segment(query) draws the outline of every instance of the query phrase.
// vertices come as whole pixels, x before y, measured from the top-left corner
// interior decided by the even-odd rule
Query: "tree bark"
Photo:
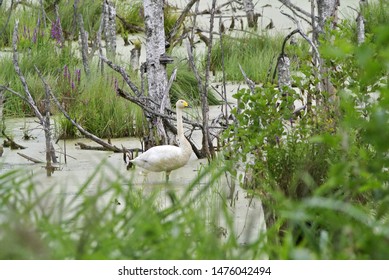
[[[116,14],[116,9],[114,5],[111,1],[105,0],[103,4],[103,27],[105,38],[106,45],[107,57],[112,59],[116,54],[116,20],[115,22]]]
[[[25,78],[20,69],[18,59],[17,45],[18,37],[18,26],[20,22],[16,21],[14,29],[12,41],[13,49],[13,62],[15,71],[19,77],[25,92],[25,97],[20,94],[16,94],[29,104],[29,105],[33,110],[36,116],[39,120],[39,122],[42,126],[45,133],[46,143],[46,148],[47,170],[47,176],[51,176],[54,170],[52,167],[51,163],[56,161],[55,151],[53,148],[51,136],[50,125],[50,109],[47,103],[46,104],[46,113],[45,117],[40,111],[36,105],[34,100],[29,90],[28,85]],[[48,92],[46,92],[46,103],[49,102],[48,96]]]
[[[164,31],[163,2],[162,0],[143,0],[146,37],[146,62],[148,82],[148,95],[155,103],[150,103],[150,107],[161,113],[167,108],[170,108],[170,99],[168,94],[165,90],[168,82],[166,68],[166,66],[160,62],[160,58],[165,52],[165,35]],[[145,114],[149,122],[149,137],[146,142],[146,148],[159,144],[168,144],[169,141],[162,119],[153,115]],[[155,104],[160,104],[160,107],[159,107]]]
[[[317,4],[318,14],[319,19],[318,24],[319,32],[324,32],[324,28],[328,21],[330,20],[330,27],[333,28],[336,26],[337,20],[338,19],[337,14],[339,4],[339,0],[317,0]]]
[[[138,40],[137,40],[133,43],[134,47],[130,53],[130,64],[133,71],[135,72],[139,70],[141,50],[141,42]]]
[[[365,0],[360,0],[360,10],[357,17],[356,22],[357,20],[357,39],[358,45],[362,44],[365,40],[365,20],[363,14],[362,16],[362,11],[367,4],[367,1]]]
[[[247,16],[248,26],[248,27],[252,28],[256,28],[257,26],[257,18],[254,12],[254,5],[252,0],[244,0],[244,8]]]
[[[317,0],[318,17],[319,17],[317,28],[318,28],[318,34],[324,34],[325,30],[325,26],[328,24],[331,29],[335,28],[337,23],[337,18],[338,20],[337,13],[339,4],[339,0]],[[322,80],[320,86],[320,91],[326,91],[329,95],[329,99],[333,101],[336,100],[335,89],[332,84],[330,80],[329,73],[329,69],[324,66],[321,70],[321,74]]]
[[[82,15],[81,13],[77,15],[78,20],[78,24],[80,29],[80,39],[81,53],[84,69],[85,72],[88,77],[90,75],[90,71],[88,59],[88,33],[84,28],[84,24]]]

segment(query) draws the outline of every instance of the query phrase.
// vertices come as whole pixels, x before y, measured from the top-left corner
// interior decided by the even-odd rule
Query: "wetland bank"
[[[94,146],[98,144],[84,138],[53,104],[51,119],[52,134],[55,148],[58,163],[54,163],[56,170],[48,178],[45,166],[45,134],[36,117],[20,117],[20,111],[29,116],[32,112],[26,104],[8,91],[4,109],[5,134],[27,149],[17,150],[5,149],[1,161],[0,183],[1,187],[1,257],[11,259],[241,259],[263,258],[280,259],[320,259],[387,258],[387,252],[375,244],[388,243],[388,237],[385,199],[387,195],[387,146],[381,139],[387,134],[387,73],[386,62],[387,25],[386,4],[383,0],[359,7],[359,1],[341,1],[340,17],[326,40],[314,41],[321,59],[312,59],[310,42],[303,37],[309,29],[304,21],[294,44],[284,39],[296,27],[295,23],[279,12],[287,6],[262,1],[256,8],[258,29],[238,26],[246,15],[237,1],[222,7],[222,14],[214,14],[213,49],[205,45],[210,20],[211,2],[199,1],[197,20],[194,20],[196,5],[194,0],[191,13],[172,41],[175,50],[168,54],[175,62],[167,65],[168,78],[178,69],[171,91],[171,103],[182,95],[194,107],[186,113],[185,133],[196,148],[187,165],[173,172],[167,185],[162,173],[142,174],[138,168],[127,170],[121,152],[81,150],[77,142]],[[146,44],[146,35],[125,29],[138,23],[129,21],[139,15],[139,9],[123,20],[117,19],[116,53],[114,59],[109,53],[110,43],[105,36],[100,63],[98,57],[86,59],[98,40],[102,2],[77,1],[78,10],[74,10],[73,1],[59,1],[58,12],[65,38],[81,33],[80,13],[89,34],[89,48],[85,56],[75,40],[59,45],[57,14],[51,1],[42,1],[48,19],[46,27],[36,25],[44,9],[37,3],[36,18],[23,17],[23,9],[14,9],[19,13],[18,48],[20,64],[37,105],[42,110],[47,83],[73,120],[105,142],[107,147],[144,148],[143,138],[159,126],[158,116],[174,124],[174,115],[152,115],[131,90],[147,88],[129,62],[138,40]],[[13,13],[7,39],[1,38],[6,51],[1,57],[4,71],[0,84],[21,93],[24,89],[15,73],[10,41],[15,37]],[[366,20],[366,43],[356,43],[356,22],[344,15],[356,16],[360,8]],[[285,54],[291,59],[289,81],[278,76],[289,71],[274,70],[284,42]],[[180,8],[165,8],[166,28],[173,27],[186,3],[178,2]],[[192,66],[186,38],[191,38],[196,64]],[[212,145],[204,149],[204,131],[211,131]],[[34,164],[21,157],[18,152],[40,160],[43,164]],[[118,0],[116,13],[121,16],[134,11],[122,9]],[[147,61],[146,47],[141,47],[140,62]],[[291,109],[296,100],[302,109],[295,113]],[[109,62],[124,67],[127,77]],[[196,21],[200,28],[184,30]],[[373,93],[380,97],[373,103],[368,97]],[[305,0],[302,9],[310,11],[311,5]],[[41,53],[54,53],[46,62]],[[36,75],[35,66],[43,72],[43,79]],[[204,130],[204,115],[209,119],[208,128]],[[77,139],[61,139],[60,135],[73,136]],[[329,80],[335,91],[324,87]],[[147,122],[157,116],[151,127]],[[275,28],[268,26],[272,18]],[[231,27],[233,20],[239,28]],[[215,153],[208,159],[203,155]],[[2,14],[9,11],[2,6]]]

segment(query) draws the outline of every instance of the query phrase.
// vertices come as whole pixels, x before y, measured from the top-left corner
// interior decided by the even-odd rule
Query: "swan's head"
[[[189,107],[189,105],[185,100],[181,100],[181,99],[177,101],[176,104],[176,108],[184,109],[185,108]]]

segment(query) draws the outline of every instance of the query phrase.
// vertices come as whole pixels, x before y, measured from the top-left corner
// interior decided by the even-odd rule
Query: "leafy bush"
[[[278,89],[271,85],[265,85],[254,93],[243,89],[236,94],[238,106],[233,112],[237,121],[227,134],[234,155],[246,168],[246,183],[258,193],[262,200],[268,225],[266,251],[270,258],[281,259],[299,258],[310,259],[388,259],[389,253],[381,244],[389,244],[388,204],[389,190],[387,126],[389,122],[388,107],[388,61],[389,29],[386,25],[377,27],[367,37],[372,39],[359,46],[354,45],[352,36],[341,28],[331,33],[332,40],[322,41],[320,49],[327,67],[341,69],[329,71],[331,80],[337,88],[338,101],[330,103],[326,92],[322,94],[321,101],[303,116],[301,120],[292,117],[290,106],[296,97],[295,89],[289,89],[289,96],[277,107]],[[299,74],[295,79],[301,91],[313,94],[314,89]],[[311,75],[305,68],[301,68],[304,78]]]

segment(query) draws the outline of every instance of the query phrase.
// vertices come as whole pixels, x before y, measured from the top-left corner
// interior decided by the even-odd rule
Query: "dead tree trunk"
[[[326,25],[329,20],[330,22],[330,27],[333,28],[335,27],[338,19],[337,13],[339,4],[339,0],[317,0],[318,18],[319,16],[318,24],[319,32],[324,32],[325,25]]]
[[[328,25],[332,29],[336,27],[338,18],[337,13],[339,4],[339,0],[317,0],[318,18],[318,25],[317,25],[319,37],[321,33],[323,37],[327,35],[325,33],[325,26]],[[329,73],[329,69],[323,66],[321,73],[322,80],[320,86],[320,90],[328,93],[330,102],[334,103],[336,99],[335,93],[335,89],[330,80]],[[323,104],[328,108],[329,104]],[[328,40],[332,40],[329,37]]]
[[[116,24],[115,20],[116,16],[116,9],[113,2],[106,0],[105,0],[103,4],[103,27],[105,38],[106,45],[107,57],[113,59],[111,58],[115,57],[116,51]]]
[[[163,4],[162,0],[157,1],[153,0],[143,0],[146,39],[146,68],[148,80],[148,95],[153,102],[150,102],[150,107],[157,112],[164,113],[165,108],[170,108],[170,100],[168,92],[165,91],[168,81],[167,77],[166,66],[160,59],[165,53],[165,38],[164,27]],[[146,113],[149,123],[149,138],[145,140],[146,148],[148,148],[157,144],[168,144],[169,140],[163,123],[162,118],[151,115]]]
[[[35,114],[43,128],[45,132],[46,142],[46,148],[47,170],[47,176],[51,176],[54,170],[52,167],[51,163],[56,161],[55,151],[52,144],[50,126],[50,109],[47,105],[50,105],[46,103],[46,116],[42,114],[36,105],[34,100],[29,90],[27,82],[19,67],[17,47],[18,35],[18,26],[20,22],[16,21],[14,29],[12,42],[13,48],[13,62],[15,71],[19,77],[24,89],[25,96],[13,91],[10,91],[15,94],[24,100],[33,110]]]
[[[202,148],[208,158],[214,157],[215,153],[213,145],[210,138],[209,121],[209,109],[208,98],[210,69],[211,57],[212,45],[213,37],[214,17],[216,9],[216,0],[212,0],[212,5],[210,21],[210,25],[209,42],[207,53],[207,61],[204,86],[202,92],[201,98],[202,110],[203,126],[202,130],[203,130]]]
[[[244,8],[247,16],[248,26],[248,27],[252,28],[256,28],[257,26],[257,19],[258,19],[254,12],[254,5],[252,0],[244,0]]]
[[[365,40],[365,21],[364,17],[362,13],[367,3],[367,0],[360,0],[360,9],[358,13],[357,20],[356,18],[357,24],[357,39],[358,45],[362,44]]]
[[[141,42],[138,40],[137,40],[133,43],[134,47],[131,51],[130,56],[130,64],[133,71],[135,72],[139,70],[139,63],[141,52]]]
[[[90,71],[88,59],[88,32],[84,29],[84,25],[83,18],[81,14],[78,14],[77,19],[78,17],[78,23],[80,30],[80,39],[81,53],[84,69],[85,72],[88,77],[90,75]]]

